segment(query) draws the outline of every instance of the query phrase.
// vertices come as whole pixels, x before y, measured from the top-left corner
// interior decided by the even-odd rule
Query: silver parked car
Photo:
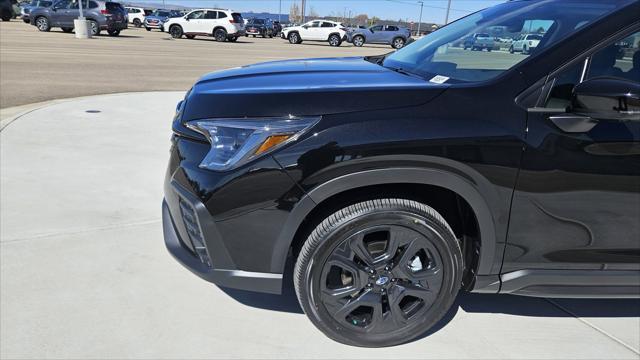
[[[409,29],[393,25],[377,25],[366,29],[350,29],[347,34],[347,41],[358,47],[362,46],[366,43],[383,44],[391,45],[395,49],[399,49],[403,47],[408,43],[411,42],[411,34]]]
[[[82,0],[83,14],[90,24],[90,30],[93,36],[99,35],[102,30],[106,30],[110,36],[118,36],[123,29],[127,29],[128,24],[126,11],[122,5],[116,2],[100,0]],[[78,18],[80,14],[79,7],[79,0],[60,0],[47,7],[41,7],[35,8],[30,11],[31,24],[37,27],[38,31],[48,32],[53,27],[59,27],[65,32],[71,33],[74,28],[74,19]]]

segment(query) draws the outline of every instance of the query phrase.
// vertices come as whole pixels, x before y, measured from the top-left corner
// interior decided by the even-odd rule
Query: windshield
[[[265,24],[265,20],[263,19],[253,19],[248,22],[251,24],[261,25]]]
[[[514,1],[498,5],[475,13],[450,24],[395,52],[384,59],[382,65],[392,69],[414,74],[436,83],[464,83],[484,81],[498,76],[529,57],[573,34],[579,29],[612,12],[632,3],[635,0],[565,0],[561,1],[544,0],[536,2]],[[532,33],[538,34],[540,42],[531,48],[529,43],[496,42],[480,43],[467,40],[483,36],[516,39]]]
[[[162,17],[168,17],[172,14],[168,11],[156,11],[151,15],[155,16]]]

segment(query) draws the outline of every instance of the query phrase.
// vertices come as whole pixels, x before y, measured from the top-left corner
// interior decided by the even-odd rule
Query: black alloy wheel
[[[136,18],[136,19],[133,20],[133,24],[135,27],[139,28],[143,25],[142,24],[141,20]]]
[[[343,209],[328,217],[316,227],[303,246],[295,266],[294,282],[299,300],[306,314],[317,327],[332,339],[345,344],[370,347],[390,346],[406,342],[424,333],[441,319],[453,303],[460,286],[462,270],[462,256],[459,244],[448,224],[436,211],[424,204],[404,199],[379,199],[356,204]]]
[[[227,32],[224,30],[222,29],[218,29],[214,31],[214,37],[217,42],[222,42],[226,41],[227,37]]]
[[[183,35],[183,29],[178,25],[174,25],[170,27],[169,32],[172,38],[176,39],[180,39]]]

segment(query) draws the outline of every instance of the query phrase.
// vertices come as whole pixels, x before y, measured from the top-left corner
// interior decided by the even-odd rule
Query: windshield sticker
[[[436,83],[438,84],[442,84],[449,80],[450,78],[445,76],[439,75],[437,75],[431,79],[430,78],[430,82]]]

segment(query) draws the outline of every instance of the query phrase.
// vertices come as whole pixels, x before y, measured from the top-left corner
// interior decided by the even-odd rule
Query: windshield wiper
[[[424,80],[426,80],[426,78],[420,75],[409,71],[403,68],[397,67],[385,67],[388,69],[397,72],[401,74],[418,78]]]

